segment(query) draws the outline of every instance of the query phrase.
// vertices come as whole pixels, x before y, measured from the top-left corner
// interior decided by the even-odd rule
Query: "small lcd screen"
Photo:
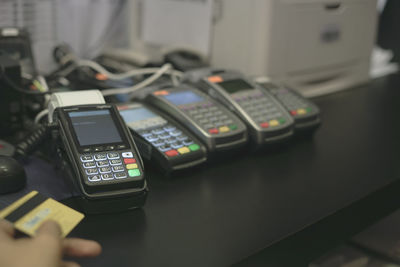
[[[111,115],[109,110],[98,110],[94,111],[85,111],[69,112],[68,114],[70,118],[78,140],[79,144],[83,146],[105,144],[114,143],[118,143],[122,142],[121,136],[119,132]]]
[[[176,105],[181,105],[199,102],[205,101],[205,99],[199,95],[191,91],[182,91],[180,92],[174,92],[164,96],[168,101]]]
[[[224,81],[217,84],[220,86],[226,91],[231,94],[241,91],[245,90],[249,90],[254,89],[254,87],[245,81],[241,79],[234,79],[236,80],[232,80]]]
[[[135,108],[133,109],[121,110],[120,113],[126,123],[129,123],[144,120],[150,118],[157,117],[159,116],[155,114],[149,110],[145,108]]]

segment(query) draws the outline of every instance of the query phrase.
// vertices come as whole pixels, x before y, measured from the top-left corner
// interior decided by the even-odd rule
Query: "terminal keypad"
[[[173,157],[192,152],[196,151],[200,149],[200,145],[196,143],[192,140],[185,134],[175,126],[158,116],[158,120],[160,123],[156,124],[144,129],[140,127],[137,132],[157,149],[162,153],[169,157]],[[153,122],[156,119],[152,118]],[[141,121],[145,123],[145,121]]]
[[[276,105],[274,101],[268,96],[259,91],[249,93],[234,95],[233,98],[249,116],[262,128],[266,128],[275,127],[283,125],[288,121],[283,111],[279,109]]]
[[[80,158],[81,163],[87,177],[88,181],[92,183],[117,179],[122,179],[139,177],[141,173],[138,166],[137,161],[133,153],[129,151],[123,152],[104,152],[88,154],[81,155]]]
[[[180,108],[187,114],[198,124],[210,134],[215,135],[215,134],[231,132],[236,130],[237,126],[227,113],[222,110],[212,102],[204,102],[206,103],[201,103],[186,105]]]
[[[293,117],[299,116],[303,116],[307,115],[313,111],[312,106],[311,108],[308,102],[308,101],[301,96],[296,94],[285,88],[272,88],[268,90],[285,106],[285,107]]]

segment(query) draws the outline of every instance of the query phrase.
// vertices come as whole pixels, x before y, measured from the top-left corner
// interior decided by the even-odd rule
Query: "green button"
[[[283,124],[287,121],[283,118],[280,118],[279,120],[280,124]]]
[[[140,176],[140,172],[139,169],[131,169],[133,170],[128,170],[128,173],[130,177],[135,177]]]
[[[233,124],[232,124],[228,127],[232,130],[236,130],[237,129],[237,125]]]
[[[311,107],[307,107],[306,110],[307,112],[311,112],[312,110],[312,108]]]
[[[196,151],[200,149],[200,146],[197,144],[191,144],[190,146],[189,144],[189,149],[192,151]]]

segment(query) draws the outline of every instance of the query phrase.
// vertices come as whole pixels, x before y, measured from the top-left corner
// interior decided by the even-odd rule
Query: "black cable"
[[[72,49],[69,44],[65,43],[64,43],[57,45],[53,50],[53,59],[60,65],[65,65],[66,61],[65,62],[65,57],[69,56],[71,57],[75,57],[75,55]]]
[[[50,130],[54,129],[57,125],[52,125],[44,124],[42,125],[41,125],[27,136],[24,141],[19,142],[16,146],[15,149],[14,157],[18,159],[22,159],[25,158],[39,147],[44,141],[49,139],[50,135]]]
[[[20,93],[31,95],[39,95],[37,96],[50,94],[54,93],[50,91],[43,92],[39,92],[35,91],[26,90],[16,84],[8,77],[7,76],[5,72],[4,67],[3,65],[0,65],[0,79],[2,79],[14,90]]]
[[[53,50],[53,59],[59,64],[59,68],[48,74],[46,78],[51,81],[56,81],[59,77],[65,78],[70,74],[80,68],[81,67],[77,65],[78,58],[71,47],[66,43],[64,43],[56,46]]]

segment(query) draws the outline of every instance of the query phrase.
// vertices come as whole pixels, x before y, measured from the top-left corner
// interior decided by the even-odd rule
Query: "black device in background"
[[[0,139],[0,156],[13,156],[15,151],[15,147],[11,144],[5,141]]]
[[[162,114],[151,108],[141,103],[130,103],[128,104],[122,104],[118,106],[118,110],[132,133],[139,150],[143,158],[149,161],[153,164],[157,164],[163,170],[169,173],[173,171],[185,169],[198,165],[206,161],[206,148],[196,138],[180,125],[165,114]]]
[[[6,28],[0,28],[0,54],[6,54],[11,58],[19,63],[21,67],[21,72],[23,76],[31,76],[27,78],[29,79],[34,77],[38,75],[37,71],[34,58],[32,51],[31,43],[29,33],[23,28],[8,27]]]
[[[37,72],[31,46],[29,34],[25,29],[10,27],[8,28],[0,28],[0,136],[5,137],[13,135],[18,131],[23,129],[29,120],[33,120],[33,117],[41,108],[43,101],[42,97],[30,95],[30,97],[26,97],[25,94],[28,90],[28,86],[31,84],[31,80],[37,76]]]
[[[26,182],[26,176],[25,171],[22,165],[17,161],[13,158],[8,156],[0,155],[0,194],[4,194],[11,193],[21,190],[25,186]]]
[[[166,53],[164,57],[164,62],[167,63],[171,63],[174,68],[181,71],[187,71],[199,68],[204,68],[209,66],[208,62],[206,62],[205,57],[202,55],[193,51],[181,49],[179,49]]]
[[[190,71],[185,74],[187,80],[224,105],[228,108],[244,121],[247,125],[250,137],[257,148],[266,145],[284,141],[293,136],[293,127],[294,121],[283,106],[268,92],[264,90],[240,73],[236,71],[207,68]]]
[[[0,137],[4,137],[8,136],[21,129],[23,124],[24,116],[22,100],[21,94],[15,90],[13,90],[3,76],[7,76],[7,79],[12,80],[16,84],[21,85],[21,79],[20,66],[18,62],[7,55],[0,54],[0,62],[1,66],[0,75]]]
[[[147,189],[142,160],[130,133],[119,113],[115,106],[107,104],[91,105],[65,107],[56,109],[56,119],[59,125],[59,139],[57,143],[57,152],[62,164],[62,171],[66,172],[67,176],[82,196],[80,200],[85,213],[93,213],[112,212],[135,208],[143,206],[147,195]]]
[[[257,83],[270,93],[283,105],[293,118],[295,122],[295,132],[307,132],[315,130],[319,126],[321,122],[320,117],[320,111],[318,107],[311,101],[303,96],[299,93],[292,89],[286,86],[275,84],[270,82],[266,79],[262,77],[259,77],[255,79]]]
[[[387,0],[386,4],[380,17],[379,18],[378,30],[377,35],[377,44],[383,48],[386,49],[392,50],[394,55],[393,61],[400,62],[400,37],[398,33],[400,29],[400,1],[396,0]]]
[[[205,94],[190,85],[183,84],[179,86],[162,88],[148,95],[145,100],[148,104],[157,108],[175,119],[187,128],[206,145],[208,152],[212,153],[220,151],[228,151],[243,146],[247,141],[247,131],[246,126],[242,123],[240,119],[219,103]]]

